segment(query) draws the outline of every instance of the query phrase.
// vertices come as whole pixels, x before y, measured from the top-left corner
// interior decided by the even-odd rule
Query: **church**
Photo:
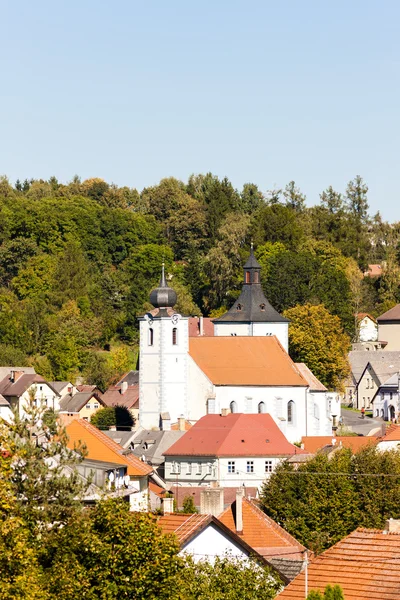
[[[294,363],[288,353],[288,321],[273,308],[265,296],[260,279],[261,266],[257,261],[251,248],[250,256],[244,266],[243,285],[240,296],[226,313],[214,320],[214,336],[189,337],[189,318],[173,311],[177,300],[176,292],[167,284],[163,265],[160,285],[150,293],[150,301],[154,309],[140,318],[139,387],[140,408],[139,413],[139,425],[145,429],[167,429],[181,418],[193,424],[207,414],[236,413],[269,413],[290,442],[299,442],[303,436],[331,435],[333,426],[340,415],[340,402],[338,394],[327,390],[304,363]]]

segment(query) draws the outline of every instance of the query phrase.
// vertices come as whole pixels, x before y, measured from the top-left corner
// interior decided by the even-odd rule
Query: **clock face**
[[[171,318],[172,323],[175,325],[178,323],[179,319],[179,315],[177,314],[173,314]]]

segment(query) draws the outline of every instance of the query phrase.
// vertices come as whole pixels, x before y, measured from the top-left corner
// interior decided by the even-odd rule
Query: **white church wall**
[[[251,323],[247,323],[222,322],[214,324],[214,336],[232,336],[230,335],[239,336],[251,336]]]
[[[188,359],[188,379],[189,383],[188,388],[188,407],[187,418],[190,422],[199,420],[203,416],[207,414],[207,403],[208,399],[213,400],[215,396],[214,387],[212,383],[195,362],[189,354]],[[215,414],[220,411],[214,402],[214,408]]]
[[[237,336],[255,336],[262,337],[275,335],[286,351],[288,353],[288,323],[266,323],[262,322],[244,323],[214,323],[214,336],[228,336],[232,335]]]

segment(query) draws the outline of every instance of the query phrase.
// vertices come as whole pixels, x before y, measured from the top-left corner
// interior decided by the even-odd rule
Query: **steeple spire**
[[[173,289],[169,287],[166,281],[165,272],[165,266],[163,261],[161,276],[159,286],[151,291],[150,296],[150,303],[156,308],[173,308],[177,301],[177,294]]]

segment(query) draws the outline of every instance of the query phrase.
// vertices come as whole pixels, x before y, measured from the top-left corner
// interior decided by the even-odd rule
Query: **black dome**
[[[159,286],[151,291],[150,296],[150,303],[156,308],[163,308],[172,307],[176,304],[177,300],[177,295],[175,291],[167,285],[165,277],[164,264],[162,266],[162,273]]]

